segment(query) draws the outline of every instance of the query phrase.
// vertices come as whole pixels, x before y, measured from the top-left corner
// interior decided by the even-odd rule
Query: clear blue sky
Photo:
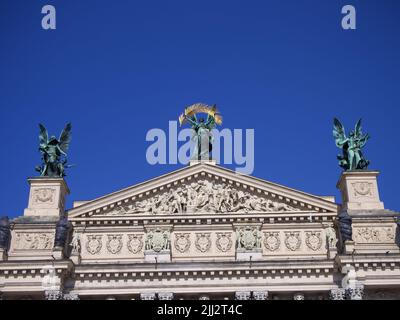
[[[364,129],[372,136],[365,151],[373,169],[381,170],[379,181],[381,197],[389,209],[400,210],[398,191],[400,150],[399,146],[400,86],[400,0],[353,0],[199,1],[179,1],[21,0],[1,0],[0,5],[0,134],[3,141],[0,160],[0,215],[21,216],[28,201],[27,177],[35,175],[34,167],[41,163],[38,149],[38,123],[42,122],[57,136],[67,121],[73,122],[73,139],[69,154],[71,162],[78,165],[69,170],[67,180],[72,192],[68,201],[92,199],[176,169],[182,166],[163,165],[151,166],[146,162],[145,153],[149,143],[144,140],[150,128],[168,128],[168,121],[176,119],[184,107],[195,102],[216,103],[224,114],[224,128],[255,128],[255,176],[315,194],[339,196],[335,186],[340,173],[336,158],[338,151],[332,137],[332,117],[338,116],[349,129],[359,117],[363,117]],[[344,31],[341,27],[341,7],[351,3],[357,8],[357,31]],[[41,7],[50,3],[57,8],[57,30],[47,32],[41,28]]]

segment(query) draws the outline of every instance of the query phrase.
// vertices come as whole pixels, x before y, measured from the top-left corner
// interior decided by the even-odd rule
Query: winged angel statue
[[[58,140],[54,135],[49,138],[47,130],[42,124],[39,124],[40,129],[40,133],[39,138],[40,144],[39,149],[42,155],[42,159],[43,163],[41,166],[37,166],[36,169],[42,176],[49,177],[65,177],[65,169],[71,166],[67,166],[67,153],[71,139],[71,132],[72,126],[69,122],[65,127],[61,134]]]
[[[363,135],[361,125],[361,118],[357,123],[354,131],[351,131],[348,137],[346,137],[345,130],[343,126],[340,121],[336,118],[334,118],[334,124],[333,135],[335,139],[336,146],[342,149],[342,155],[338,155],[337,157],[339,161],[339,166],[346,170],[366,170],[370,162],[370,161],[365,159],[363,155],[362,150],[369,138],[370,138],[368,134]]]
[[[193,131],[193,135],[192,140],[194,143],[194,147],[192,159],[195,160],[209,160],[212,149],[213,138],[211,132],[216,126],[222,124],[222,117],[217,111],[216,105],[210,106],[200,103],[198,103],[193,105],[186,108],[184,112],[179,119],[181,125],[186,122],[190,124]],[[198,119],[196,116],[196,113],[207,113],[207,119],[202,118]]]

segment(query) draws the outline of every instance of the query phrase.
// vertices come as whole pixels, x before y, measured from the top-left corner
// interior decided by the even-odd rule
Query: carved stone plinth
[[[251,292],[249,291],[239,291],[241,292],[236,292],[235,295],[235,299],[238,300],[250,300],[251,296]]]
[[[59,290],[49,290],[45,291],[45,299],[48,300],[62,300],[63,298],[63,293]]]
[[[81,257],[79,253],[71,253],[70,258],[74,263],[76,265],[81,263]]]
[[[236,255],[236,260],[239,261],[256,261],[261,260],[263,259],[262,254],[262,249],[244,250],[239,250],[238,248]]]
[[[144,261],[147,263],[166,263],[171,262],[171,254],[170,250],[163,250],[159,252],[155,252],[154,250],[146,250],[144,253]]]
[[[2,248],[0,248],[0,261],[7,261],[7,256],[8,258],[7,252],[8,251]]]
[[[346,295],[345,294],[345,289],[339,288],[335,289],[332,289],[330,292],[330,300],[345,300]]]
[[[253,299],[256,300],[267,300],[268,298],[268,291],[254,291],[253,294]]]
[[[156,294],[154,293],[141,293],[140,295],[140,299],[143,300],[155,300],[156,298]]]
[[[37,177],[28,179],[30,186],[30,191],[28,207],[24,212],[24,216],[48,216],[59,217],[64,214],[65,198],[69,193],[68,187],[64,179],[60,178]]]
[[[62,260],[64,258],[63,249],[62,247],[57,247],[53,248],[53,254],[52,254],[54,259],[57,260]]]
[[[173,294],[172,292],[166,292],[162,293],[158,293],[158,299],[161,300],[172,300],[174,295]]]
[[[341,191],[343,204],[342,209],[346,211],[359,210],[380,210],[384,209],[384,204],[380,200],[377,182],[378,171],[344,171],[342,174],[336,187]]]

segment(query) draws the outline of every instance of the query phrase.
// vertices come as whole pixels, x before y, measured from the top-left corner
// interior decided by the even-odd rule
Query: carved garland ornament
[[[301,245],[300,232],[285,232],[285,244],[288,249],[292,251],[295,251],[299,249]]]
[[[210,240],[211,234],[209,233],[196,233],[196,238],[195,245],[198,250],[203,253],[207,252],[210,249],[211,245],[211,238]]]
[[[183,253],[184,253],[189,250],[190,246],[191,246],[190,235],[189,233],[176,233],[175,236],[175,247],[178,252]]]
[[[217,233],[216,236],[217,234],[216,246],[218,250],[222,252],[226,252],[230,250],[232,246],[233,242],[231,238],[232,237],[232,233]]]
[[[94,255],[99,253],[102,247],[102,235],[88,235],[87,237],[86,248],[87,252],[93,255]]]
[[[395,233],[394,228],[390,227],[367,227],[363,228],[356,228],[354,234],[355,241],[361,243],[374,243],[391,242],[393,241],[395,237]]]
[[[322,244],[321,232],[306,232],[306,242],[305,240],[307,247],[314,251],[318,251],[321,248]]]
[[[41,188],[33,191],[33,201],[35,204],[44,203],[50,202],[50,203],[54,201],[54,198],[55,190],[51,188]]]
[[[354,182],[356,183],[352,183],[353,188],[355,197],[359,197],[372,196],[372,183],[368,182]]]
[[[115,254],[119,253],[121,250],[123,245],[122,240],[122,235],[106,235],[108,236],[108,240],[106,244],[107,249],[110,253]]]
[[[133,234],[129,234],[128,237],[127,247],[129,251],[136,255],[138,253],[142,250],[143,246],[143,235]]]
[[[16,236],[16,244],[14,248],[24,250],[26,249],[31,250],[45,250],[52,249],[54,242],[54,234],[50,233],[16,233],[15,238]]]
[[[264,235],[264,244],[266,248],[270,251],[275,251],[278,249],[279,249],[281,243],[280,239],[279,232],[265,232]]]

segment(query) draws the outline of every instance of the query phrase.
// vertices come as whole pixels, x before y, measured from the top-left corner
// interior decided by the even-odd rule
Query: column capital
[[[237,291],[239,292],[235,292],[235,299],[238,300],[250,300],[251,294],[251,292],[249,291]]]
[[[140,299],[143,300],[155,300],[156,298],[156,294],[154,293],[141,293],[140,295]]]
[[[267,300],[268,298],[268,291],[254,291],[253,294],[253,299],[256,300]]]
[[[171,292],[165,292],[161,293],[158,293],[158,299],[161,300],[173,300],[173,298],[174,294]]]
[[[345,289],[341,288],[336,288],[338,289],[332,289],[330,292],[330,300],[345,300],[345,297],[346,293]]]

